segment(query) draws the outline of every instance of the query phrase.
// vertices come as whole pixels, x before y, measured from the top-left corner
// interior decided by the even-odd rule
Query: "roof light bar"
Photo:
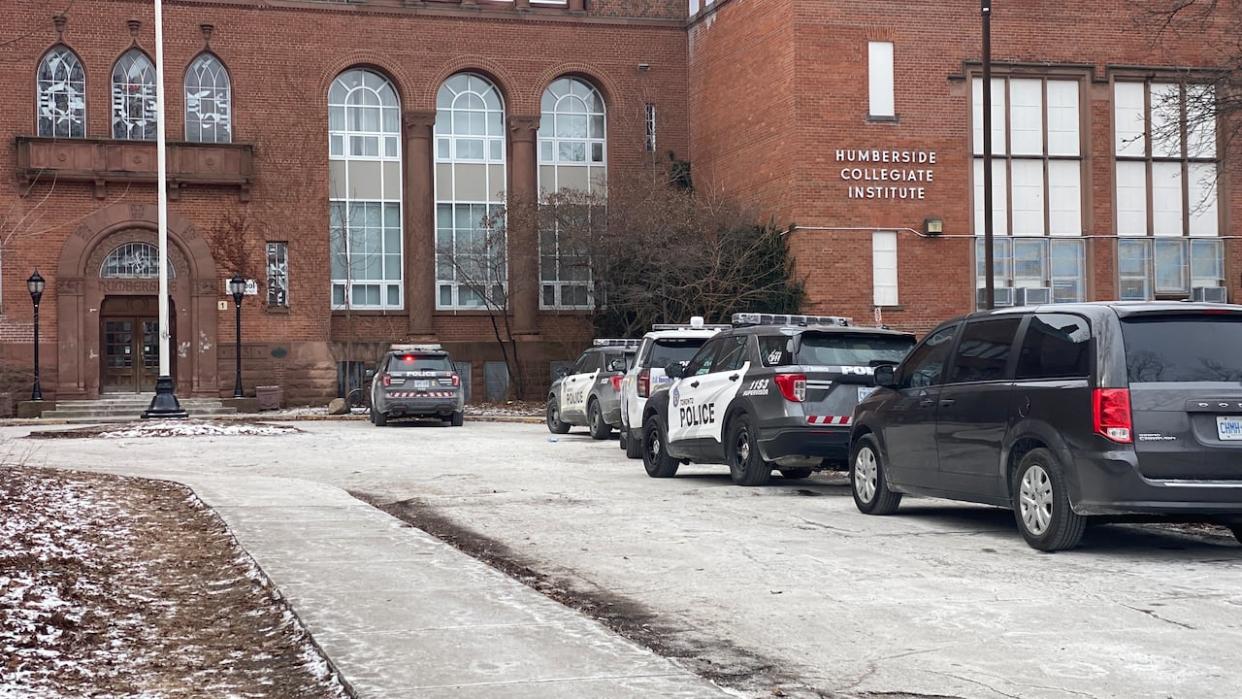
[[[597,347],[619,347],[629,349],[638,349],[641,343],[640,339],[595,339],[592,344]]]
[[[766,325],[810,326],[814,325],[827,326],[848,326],[852,325],[852,320],[846,317],[755,313],[735,313],[732,317],[733,325],[739,327]]]
[[[708,330],[717,331],[729,329],[733,326],[716,324],[711,325],[705,324],[703,316],[693,316],[687,324],[668,323],[652,324],[652,331],[704,330]]]
[[[427,352],[443,353],[444,351],[441,345],[437,344],[391,344],[388,351],[408,353]]]

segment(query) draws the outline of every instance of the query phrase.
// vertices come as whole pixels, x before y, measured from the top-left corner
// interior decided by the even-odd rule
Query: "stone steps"
[[[105,396],[96,400],[74,400],[58,401],[55,409],[44,412],[42,418],[79,423],[84,422],[125,422],[140,419],[141,415],[150,405],[152,394],[128,394],[121,396]],[[224,406],[219,399],[205,398],[180,398],[180,404],[189,414],[191,418],[202,417],[211,417],[236,414],[236,408]]]

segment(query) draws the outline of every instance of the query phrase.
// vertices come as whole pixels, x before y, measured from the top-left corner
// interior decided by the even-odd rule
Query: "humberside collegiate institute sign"
[[[836,162],[841,165],[840,178],[848,184],[848,199],[875,199],[922,200],[926,198],[926,186],[934,181],[934,167],[937,163],[936,151],[876,149],[836,149]]]

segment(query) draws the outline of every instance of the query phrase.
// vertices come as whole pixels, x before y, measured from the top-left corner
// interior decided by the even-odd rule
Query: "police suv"
[[[564,435],[573,426],[587,426],[593,438],[599,440],[607,439],[615,428],[621,425],[620,391],[622,378],[632,362],[640,340],[595,339],[592,346],[582,354],[569,372],[554,381],[549,390],[546,412],[546,423],[550,432]]]
[[[649,477],[672,478],[682,463],[728,464],[733,481],[740,485],[762,485],[776,469],[787,479],[805,478],[817,469],[847,465],[850,427],[854,406],[874,390],[874,367],[899,362],[915,343],[914,335],[880,328],[854,327],[843,317],[734,314],[734,328],[719,332],[701,347],[686,366],[674,362],[665,368],[672,382],[654,391],[643,409],[641,456]]]
[[[377,426],[385,426],[390,419],[409,418],[438,418],[454,426],[462,426],[464,422],[464,396],[460,379],[448,354],[438,345],[391,345],[375,369],[367,372],[371,379],[370,419]]]
[[[703,344],[720,330],[729,329],[730,325],[705,325],[703,317],[695,316],[686,324],[656,324],[643,338],[634,363],[622,381],[621,406],[620,446],[629,458],[641,458],[643,410],[652,391],[672,380],[665,374],[665,367],[673,362],[687,363]]]

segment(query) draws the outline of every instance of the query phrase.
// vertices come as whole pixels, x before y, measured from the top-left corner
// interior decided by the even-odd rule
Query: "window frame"
[[[931,332],[918,344],[913,348],[899,366],[896,374],[898,390],[923,390],[944,385],[944,378],[950,368],[958,343],[963,322],[959,320],[938,327]],[[951,338],[947,340],[948,345],[939,381],[931,384],[915,386],[910,383],[913,375],[910,370],[910,364],[916,353],[929,345],[931,339],[946,331],[952,332]]]
[[[588,195],[596,194],[596,187],[606,193],[608,170],[608,107],[601,91],[590,80],[574,75],[563,75],[550,82],[542,94],[540,124],[537,135],[538,161],[538,185],[541,195],[562,191],[583,191]],[[563,256],[559,226],[553,222],[551,231],[540,231],[539,250],[539,306],[545,310],[590,310],[595,308],[595,292],[590,260],[586,260],[586,279],[566,279],[567,273],[562,267]],[[573,116],[585,116],[586,134],[582,137],[559,135],[559,121],[562,115],[567,118]],[[562,169],[581,169],[585,171],[586,190],[573,190],[560,186]],[[584,145],[584,160],[560,160],[562,145]],[[566,292],[569,288],[585,294],[583,303],[566,302]],[[561,111],[563,104],[580,101],[586,111]],[[549,188],[545,178],[546,171],[551,171],[554,189]],[[593,174],[599,169],[603,174],[603,183],[596,183]],[[592,135],[595,119],[600,121],[600,135]],[[556,249],[550,255],[545,248],[547,237]],[[600,160],[593,160],[595,146],[599,146]],[[575,93],[577,87],[586,88],[586,96]],[[599,105],[598,111],[593,110],[589,100]],[[552,111],[547,110],[548,100],[552,100]],[[546,268],[549,263],[555,267],[550,271]],[[557,94],[556,89],[564,89],[563,94]]]
[[[153,60],[146,52],[134,45],[121,54],[114,63],[110,75],[110,95],[111,99],[110,122],[110,135],[114,140],[135,141],[153,141],[157,139],[157,116],[158,102],[156,92],[156,72]],[[140,59],[145,62],[148,69],[148,82],[129,82],[129,71]],[[143,101],[141,122],[130,123],[131,117],[128,108],[132,99],[139,99]],[[134,85],[150,89],[149,95],[130,96],[129,93]],[[123,74],[126,78],[124,83],[118,82],[118,72],[126,59],[132,59],[129,67]],[[117,91],[122,84],[126,89],[126,97],[122,98]],[[141,136],[133,136],[133,128],[142,128]],[[123,128],[126,135],[118,135],[118,127]]]
[[[870,40],[867,44],[868,119],[872,121],[897,121],[896,96],[896,55],[894,42]],[[887,107],[887,111],[881,110],[877,111],[877,107]],[[882,47],[886,47],[886,51],[876,52]],[[879,71],[878,68],[886,68],[886,71]]]
[[[401,101],[394,82],[385,74],[364,66],[354,66],[339,72],[329,85],[327,100],[329,119],[327,132],[329,169],[329,299],[331,310],[364,310],[399,311],[405,308],[405,284],[406,270],[403,148],[400,121]],[[338,254],[343,256],[345,270],[353,270],[357,264],[353,247],[357,237],[367,246],[370,230],[378,228],[378,252],[357,254],[379,256],[379,277],[355,278],[350,271],[339,277],[335,268]],[[376,163],[380,176],[380,197],[357,196],[350,194],[349,177],[350,166],[355,163]],[[333,197],[333,168],[336,163],[342,163],[344,192],[342,197]],[[396,199],[385,197],[383,191],[387,186],[386,166],[395,163]],[[355,293],[369,287],[378,287],[378,303],[358,302]],[[363,111],[370,109],[378,110],[376,130],[361,128]],[[351,102],[355,95],[368,90],[376,96],[376,104]],[[364,219],[371,206],[378,207],[378,226],[369,226]],[[389,279],[386,269],[389,257],[398,258],[397,276]],[[388,235],[395,228],[398,251],[388,251]],[[354,230],[355,209],[362,210],[361,233]],[[369,139],[375,139],[376,153],[370,156],[364,152]],[[355,73],[360,75],[360,83],[352,87],[344,80]],[[385,127],[386,113],[390,110],[395,113],[395,125]],[[396,204],[395,224],[388,224],[388,208]],[[395,139],[395,156],[387,153],[387,139]],[[380,79],[378,88],[367,85],[367,75]],[[345,91],[338,102],[334,96],[338,84]],[[386,89],[392,99],[391,104],[385,104],[382,94]],[[351,115],[356,115],[360,128],[351,128]],[[352,152],[355,144],[364,145],[362,152]],[[397,302],[388,301],[394,288]],[[332,127],[336,116],[340,119],[338,128]],[[344,251],[337,251],[338,239]],[[336,153],[337,138],[341,147]]]
[[[503,211],[509,174],[508,135],[509,118],[505,97],[498,84],[489,77],[476,71],[464,70],[450,75],[437,88],[433,151],[435,277],[434,295],[435,309],[439,311],[483,311],[503,304],[509,290],[508,239],[503,220],[499,222],[500,230],[482,224]],[[477,283],[460,280],[460,263],[453,263],[459,253],[459,239],[468,234],[472,237],[482,236],[484,250],[480,252],[503,278],[482,280],[485,289],[480,293]],[[483,199],[462,198],[457,193],[457,173],[459,166],[477,165],[483,168]],[[458,132],[458,116],[482,115],[482,133],[470,133],[468,129]],[[459,156],[459,148],[464,142],[482,142],[481,158]],[[476,99],[484,104],[482,109],[456,104],[463,99]],[[496,194],[491,170],[500,166],[500,193]],[[457,224],[463,206],[465,211],[467,228]],[[481,216],[471,225],[476,207],[481,207]],[[492,116],[498,116],[497,133],[493,133]],[[488,106],[488,95],[494,96],[496,106]],[[481,81],[483,88],[475,90],[473,81]],[[475,298],[463,302],[463,291]],[[462,88],[459,92],[454,84],[461,78]],[[496,236],[500,241],[490,240],[487,236]],[[446,173],[447,181],[442,181],[442,172]]]
[[[266,307],[271,308],[288,309],[290,305],[289,298],[290,291],[288,241],[265,241],[265,250],[267,286],[266,293]],[[283,271],[278,275],[283,277],[280,287],[273,283],[273,251],[283,252]],[[283,293],[283,301],[273,302],[272,294],[275,288],[280,288]],[[277,265],[281,264],[278,260]]]
[[[35,106],[35,133],[42,138],[86,138],[88,121],[88,78],[86,68],[79,55],[68,44],[58,43],[45,50],[36,67],[35,81],[36,85]],[[67,135],[61,135],[58,131],[55,119],[51,120],[51,133],[45,133],[43,129],[43,116],[41,109],[45,94],[55,94],[50,92],[50,85],[45,87],[42,75],[45,67],[55,53],[63,59],[66,55],[72,59],[82,77],[76,95],[81,103],[77,128],[81,133],[74,133],[74,124],[70,123]],[[71,68],[65,79],[66,84],[74,83]],[[72,103],[69,107],[70,115],[74,111]],[[75,96],[71,89],[69,100]]]
[[[205,50],[195,56],[186,67],[183,83],[183,110],[185,138],[188,143],[229,144],[233,142],[235,121],[232,106],[232,81],[231,74],[224,62],[213,51]],[[211,90],[222,90],[223,98],[216,96],[210,98],[217,107],[212,113],[216,118],[215,137],[210,140],[204,139],[203,112],[198,110],[198,136],[192,135],[190,113],[190,80],[192,75],[196,78],[198,88],[202,89],[201,73],[194,72],[198,65],[205,61],[214,61],[217,67],[212,72],[217,80],[223,79],[223,89],[218,82],[213,82]],[[218,106],[222,102],[225,106],[222,122]],[[196,98],[201,106],[203,97]],[[223,132],[223,139],[218,135]],[[223,123],[222,130],[219,123]]]
[[[1117,239],[1115,249],[1117,257],[1116,272],[1119,300],[1147,301],[1152,300],[1179,300],[1191,297],[1194,289],[1201,285],[1196,284],[1195,267],[1196,259],[1195,249],[1210,246],[1216,249],[1216,254],[1212,256],[1219,274],[1209,288],[1227,286],[1225,249],[1224,240],[1218,237],[1184,237],[1124,236]],[[1180,288],[1160,287],[1158,247],[1176,244],[1181,248],[1180,274],[1184,283]],[[1141,296],[1125,294],[1127,280],[1139,280],[1140,276],[1124,273],[1123,261],[1135,259],[1130,257],[1123,257],[1123,247],[1141,247],[1145,250],[1142,259],[1144,272],[1143,281],[1145,294]]]

